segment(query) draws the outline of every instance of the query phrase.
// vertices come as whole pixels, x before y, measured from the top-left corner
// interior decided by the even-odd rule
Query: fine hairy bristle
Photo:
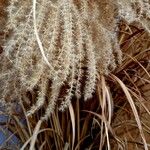
[[[119,46],[118,35],[118,22],[123,19],[128,22],[131,23],[137,22],[139,26],[144,27],[146,31],[150,32],[150,4],[149,0],[85,0],[33,0],[11,0],[8,2],[7,13],[7,19],[5,29],[7,35],[3,43],[3,52],[0,57],[0,99],[7,102],[8,101],[21,100],[23,94],[27,91],[38,90],[37,100],[31,107],[27,113],[28,116],[32,115],[46,103],[48,103],[44,115],[41,119],[47,119],[54,110],[59,101],[59,110],[63,111],[65,109],[70,105],[72,97],[75,96],[79,98],[83,96],[85,101],[91,98],[96,88],[97,80],[99,75],[107,75],[119,65],[122,61],[122,53]],[[63,96],[60,94],[63,86],[66,86],[65,91]]]

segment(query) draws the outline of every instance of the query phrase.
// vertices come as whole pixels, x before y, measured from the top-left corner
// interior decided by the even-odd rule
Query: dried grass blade
[[[41,126],[42,122],[43,121],[39,120],[34,130],[33,135],[31,139],[31,142],[29,150],[34,150],[35,143],[37,138],[38,132]]]
[[[74,111],[72,105],[73,104],[70,104],[69,109],[71,119],[72,127],[73,134],[72,135],[72,150],[74,149],[75,137],[75,116]]]
[[[147,142],[146,141],[142,126],[138,113],[138,112],[135,105],[133,100],[129,92],[127,87],[125,85],[119,78],[112,74],[111,75],[113,78],[114,79],[118,82],[126,96],[129,103],[131,107],[136,121],[138,126],[141,137],[142,138],[145,150],[148,150]]]

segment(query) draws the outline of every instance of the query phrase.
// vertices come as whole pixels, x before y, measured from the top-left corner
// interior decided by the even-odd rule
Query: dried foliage
[[[119,13],[121,17],[125,19],[128,23],[130,23],[135,22],[140,24],[138,25],[142,25],[149,33],[150,31],[150,1],[148,0],[124,0],[120,1],[118,0],[119,8]]]
[[[150,118],[148,106],[150,82],[149,81],[149,53],[150,43],[148,34],[150,31],[150,4],[149,0],[94,0],[63,0],[57,1],[51,0],[25,0],[10,0],[7,5],[7,17],[2,15],[4,21],[0,22],[6,27],[0,42],[3,46],[3,51],[0,55],[0,98],[2,103],[11,105],[8,110],[13,113],[11,116],[12,121],[7,124],[9,130],[16,134],[23,144],[23,147],[32,150],[34,147],[45,150],[50,149],[91,149],[132,149],[139,148],[148,150],[149,125],[142,115],[146,114],[147,118]],[[17,102],[22,106],[23,112],[15,112]],[[20,117],[26,117],[26,124],[19,122]],[[63,113],[57,111],[69,108],[70,109]],[[92,99],[83,104],[82,100]],[[45,122],[38,122],[41,118]],[[137,132],[138,138],[134,137]],[[6,4],[3,0],[2,4]],[[122,52],[124,57],[122,58]]]
[[[2,98],[5,99],[11,94],[8,100],[21,99],[21,94],[28,90],[32,91],[36,87],[38,87],[39,93],[35,104],[27,114],[31,115],[43,105],[45,101],[45,97],[48,97],[49,102],[43,119],[48,117],[54,110],[57,101],[61,100],[60,110],[63,110],[69,106],[71,98],[75,95],[79,98],[81,97],[81,81],[84,75],[86,79],[84,89],[82,90],[85,100],[91,98],[94,91],[98,74],[108,74],[109,71],[115,68],[117,63],[121,62],[121,52],[118,45],[116,32],[115,32],[117,20],[114,19],[116,6],[110,2],[88,1],[73,1],[65,0],[54,2],[47,0],[37,1],[36,5],[29,0],[25,1],[19,1],[13,0],[9,2],[8,11],[8,20],[6,30],[10,33],[4,45],[4,58],[7,63],[3,63],[1,70],[3,78],[2,94]],[[60,94],[62,85],[68,86],[63,97]],[[49,81],[51,81],[51,85],[49,85]],[[10,67],[8,71],[8,66]]]

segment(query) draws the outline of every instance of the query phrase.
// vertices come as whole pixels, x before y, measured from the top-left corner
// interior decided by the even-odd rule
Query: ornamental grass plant
[[[1,131],[10,133],[0,147],[0,149],[43,150],[92,150],[115,149],[130,150],[135,149],[148,150],[150,146],[150,106],[149,102],[150,98],[150,50],[150,0],[102,0],[54,0],[12,0],[8,1],[0,0],[0,24],[2,27],[0,31],[0,101],[2,109],[0,114],[8,117],[7,121],[0,122]],[[17,144],[9,143],[14,137],[18,139]]]

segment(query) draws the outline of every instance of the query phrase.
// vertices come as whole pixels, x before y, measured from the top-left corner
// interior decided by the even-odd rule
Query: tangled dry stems
[[[96,1],[88,0],[87,2],[78,0],[71,1],[67,0],[63,0],[59,2],[45,0],[41,1],[37,1],[36,5],[30,1],[19,1],[13,0],[9,2],[7,25],[5,29],[7,36],[4,43],[4,51],[0,57],[2,64],[0,67],[1,71],[0,78],[1,88],[0,86],[2,100],[11,103],[21,101],[26,102],[26,93],[36,91],[38,94],[35,99],[35,103],[29,110],[27,114],[30,115],[32,114],[43,106],[47,108],[42,119],[47,119],[54,110],[56,104],[60,103],[59,107],[62,111],[70,105],[70,101],[74,95],[79,98],[84,95],[85,100],[90,98],[95,90],[96,84],[100,74],[104,74],[108,75],[122,60],[119,45],[117,31],[118,24],[122,18],[129,23],[133,23],[136,22],[136,25],[144,27],[149,33],[149,1],[134,0],[128,1],[124,0],[120,1],[113,1],[109,0],[103,1]],[[104,130],[106,124],[102,119],[101,130],[106,132],[108,129]],[[110,109],[101,107],[105,116],[105,108],[110,113]],[[109,123],[110,121],[113,114],[109,114]],[[65,85],[65,94],[61,94],[63,90]],[[101,135],[104,142],[106,137]],[[100,142],[101,149],[104,143]],[[107,138],[108,146],[110,141]],[[32,14],[36,12],[36,17]],[[85,81],[85,87],[84,85],[83,78]],[[137,45],[137,49],[141,46]],[[48,106],[44,104],[48,102]],[[109,99],[103,99],[107,101]],[[117,120],[120,117],[116,117]]]

